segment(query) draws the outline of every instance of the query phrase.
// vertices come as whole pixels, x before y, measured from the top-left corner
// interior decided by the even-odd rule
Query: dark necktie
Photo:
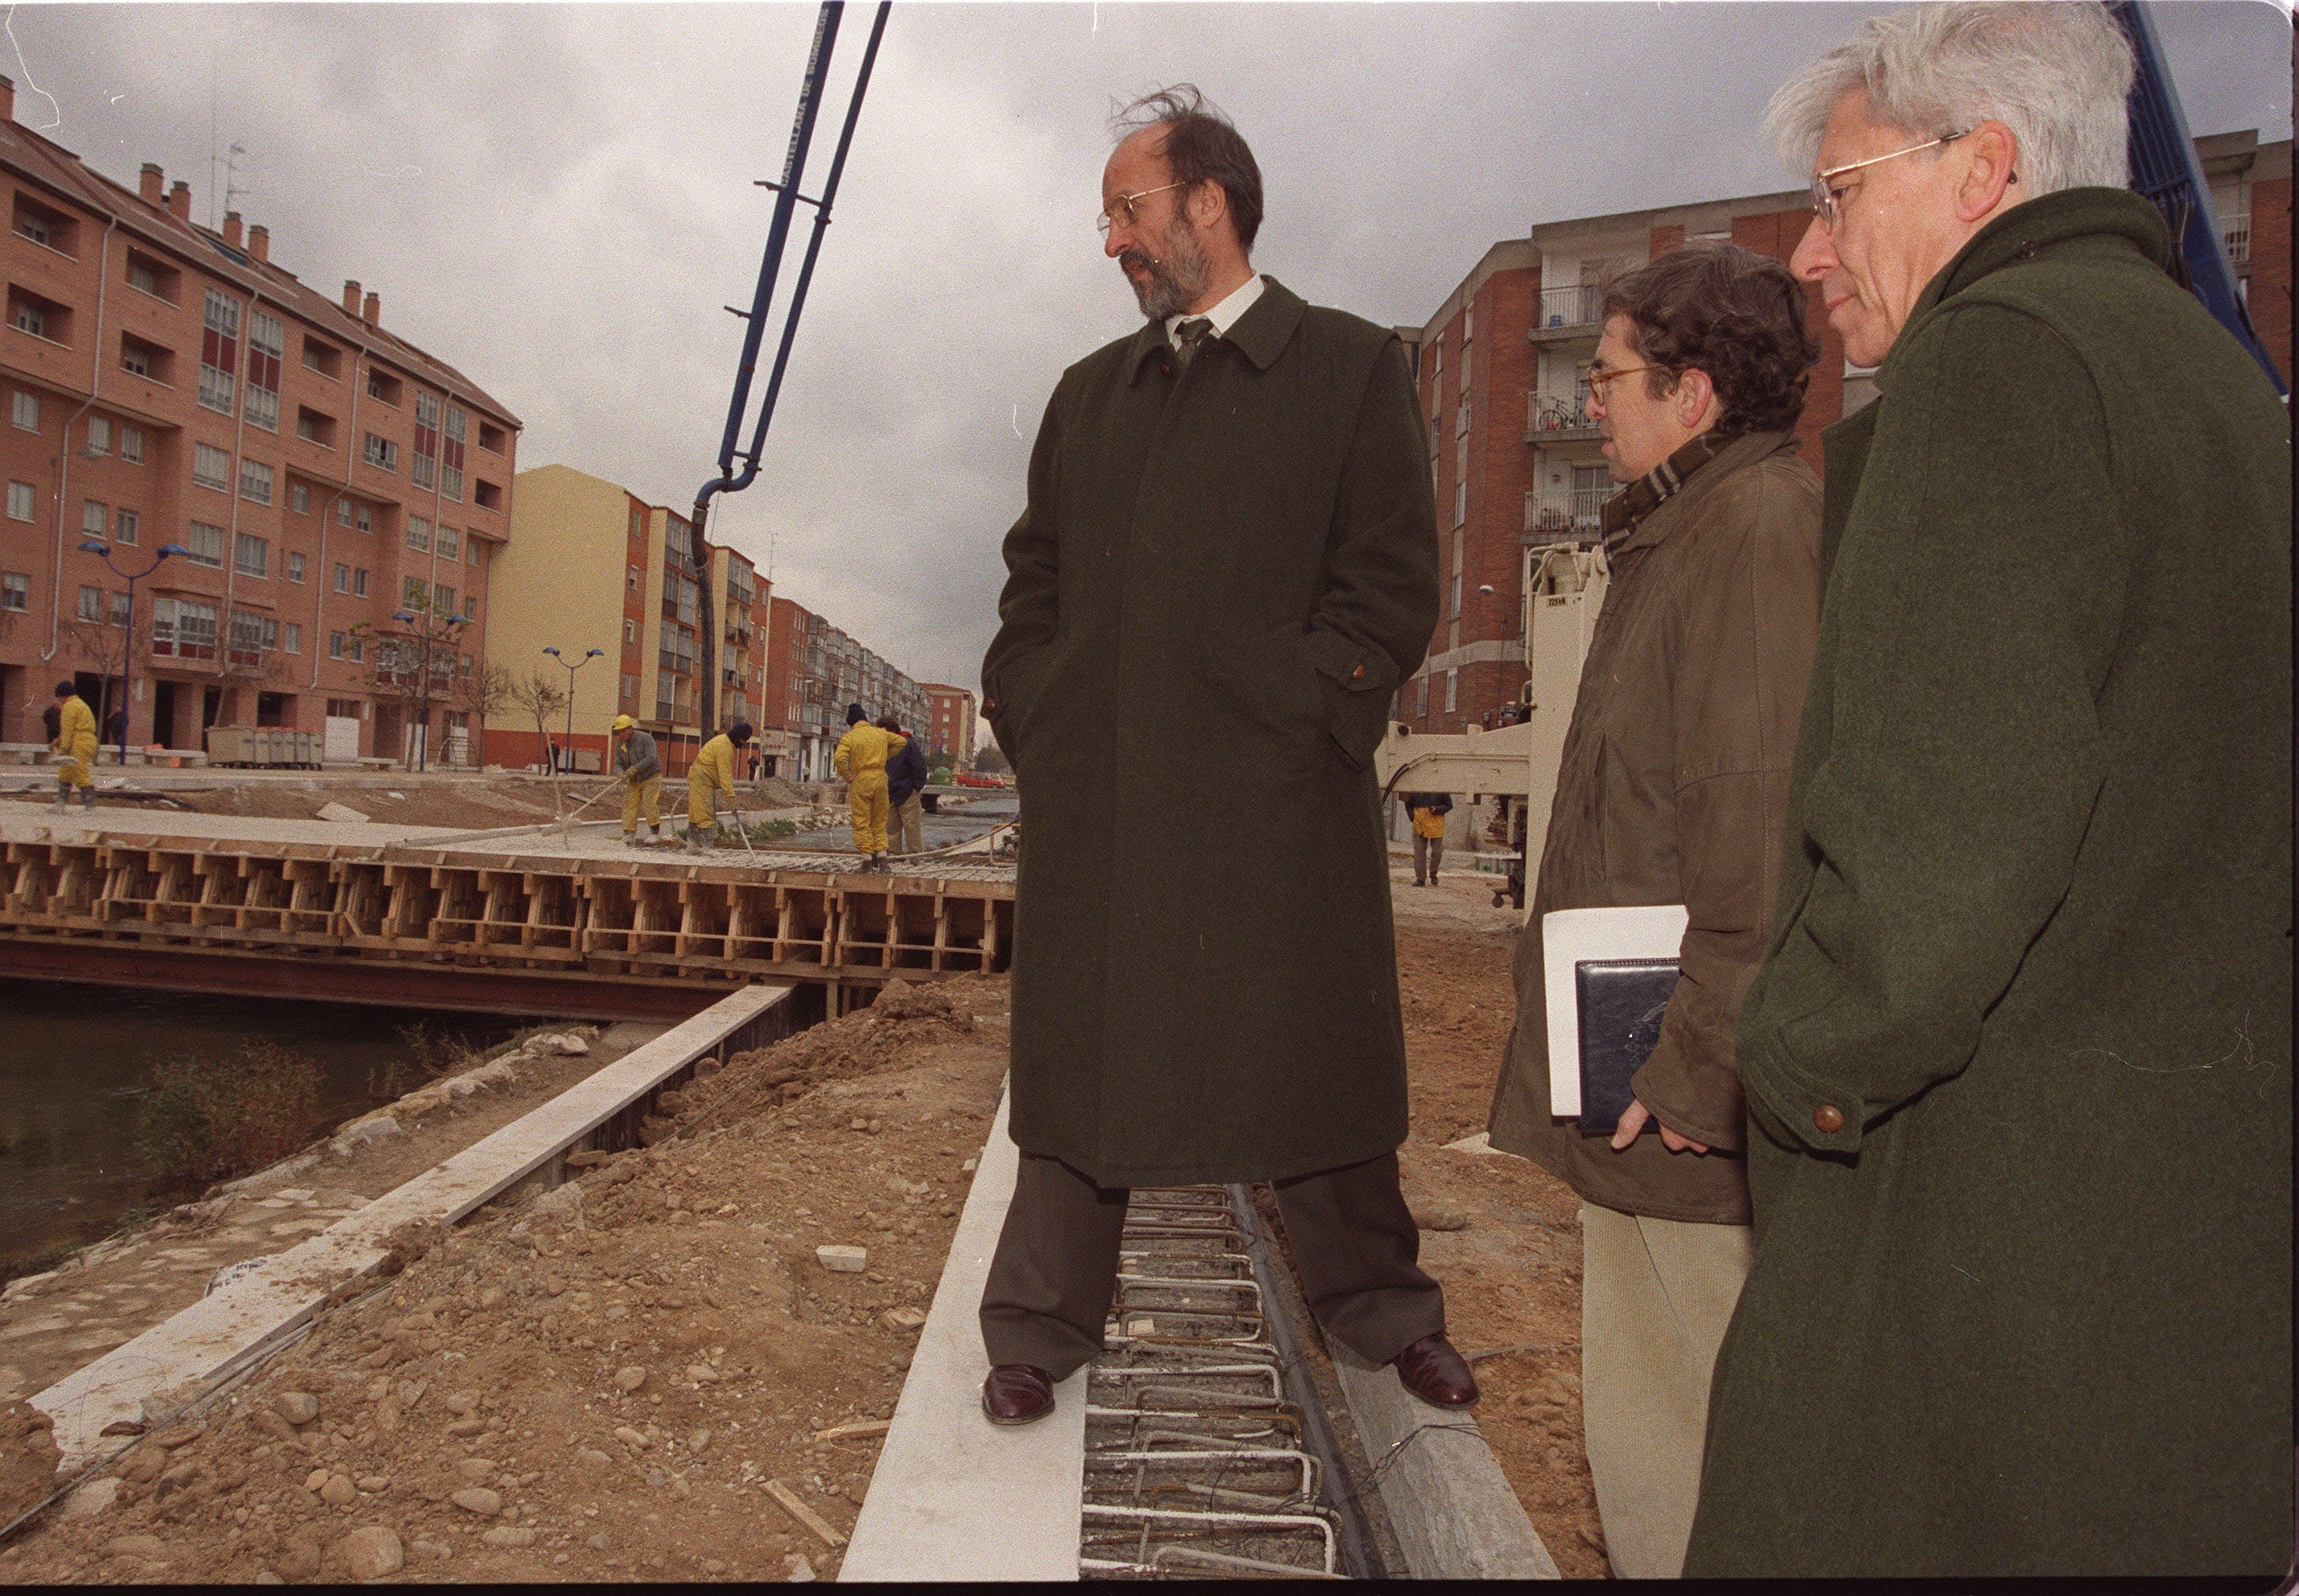
[[[1177,357],[1181,368],[1186,369],[1199,345],[1211,333],[1210,318],[1197,317],[1183,320],[1176,327]]]

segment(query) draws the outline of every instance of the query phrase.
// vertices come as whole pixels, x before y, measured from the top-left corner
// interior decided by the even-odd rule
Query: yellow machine
[[[1519,724],[1488,731],[1473,727],[1458,735],[1418,735],[1394,722],[1374,760],[1385,796],[1398,791],[1437,791],[1475,799],[1489,796],[1506,798],[1512,848],[1521,856],[1511,867],[1506,892],[1496,891],[1496,904],[1506,895],[1523,910],[1529,883],[1537,877],[1540,853],[1582,666],[1609,579],[1602,548],[1564,541],[1525,549],[1521,621],[1529,679],[1521,696]]]

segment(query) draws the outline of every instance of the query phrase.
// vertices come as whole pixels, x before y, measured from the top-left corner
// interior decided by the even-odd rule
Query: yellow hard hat
[[[633,718],[627,714],[617,715],[612,724],[612,730],[618,731],[631,728],[635,725]]]

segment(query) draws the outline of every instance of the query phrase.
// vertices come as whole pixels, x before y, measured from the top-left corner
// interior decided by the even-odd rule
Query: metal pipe
[[[52,582],[51,636],[48,645],[38,657],[43,663],[53,658],[60,647],[60,611],[63,569],[64,515],[68,487],[71,428],[97,401],[102,365],[102,343],[108,278],[109,241],[120,220],[116,214],[110,218],[100,246],[99,287],[94,336],[91,344],[93,353],[90,390],[79,408],[64,424],[62,449],[58,458],[56,535]],[[133,647],[132,627],[129,644]]]

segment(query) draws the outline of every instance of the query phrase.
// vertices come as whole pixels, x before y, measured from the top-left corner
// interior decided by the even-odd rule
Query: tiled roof
[[[523,425],[512,412],[460,371],[390,332],[345,311],[339,302],[316,292],[275,263],[255,262],[243,250],[231,248],[218,233],[179,218],[88,168],[77,156],[16,121],[0,120],[0,166],[41,185],[100,215],[118,218],[120,227],[223,278],[261,291],[265,297],[321,333],[366,347],[513,429]]]

